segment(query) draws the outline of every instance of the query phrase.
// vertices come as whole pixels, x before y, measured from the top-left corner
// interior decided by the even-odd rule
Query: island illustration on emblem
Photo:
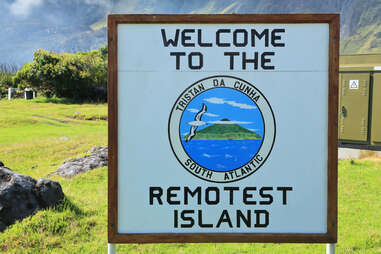
[[[180,120],[180,135],[181,143],[185,151],[192,160],[197,162],[201,166],[210,170],[218,172],[227,172],[241,167],[249,162],[257,153],[262,145],[265,128],[262,113],[254,101],[244,93],[230,88],[220,87],[207,90],[197,95],[189,102],[184,110]]]

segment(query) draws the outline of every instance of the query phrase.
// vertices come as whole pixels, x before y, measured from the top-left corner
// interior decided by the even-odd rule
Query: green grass
[[[107,144],[107,122],[99,119],[107,119],[107,106],[103,104],[71,104],[65,100],[52,100],[41,99],[32,101],[16,100],[12,101],[0,100],[0,160],[16,172],[29,175],[35,178],[44,177],[55,170],[65,159],[80,156],[93,146]],[[107,166],[80,175],[71,179],[65,179],[54,175],[52,179],[60,182],[67,198],[63,204],[53,209],[41,211],[30,217],[18,222],[0,234],[0,253],[107,253]],[[381,253],[381,162],[375,161],[357,160],[352,163],[348,161],[340,161],[339,168],[339,241],[337,245],[337,253]],[[117,245],[117,253],[259,253],[325,253],[325,244],[239,244],[230,243],[226,244],[144,244]],[[62,141],[61,137],[69,137]],[[79,114],[83,117],[74,117]]]

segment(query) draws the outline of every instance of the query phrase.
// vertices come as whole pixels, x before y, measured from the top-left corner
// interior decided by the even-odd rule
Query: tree
[[[33,61],[24,65],[22,69],[17,72],[14,78],[14,82],[21,88],[29,87],[38,90],[44,95],[48,97],[54,96],[71,98],[77,100],[101,100],[105,101],[107,96],[107,50],[104,46],[99,49],[86,52],[81,52],[74,54],[65,53],[59,54],[41,50],[35,51]]]

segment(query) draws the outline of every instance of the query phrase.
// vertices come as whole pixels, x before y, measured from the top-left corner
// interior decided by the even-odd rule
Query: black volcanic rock
[[[20,220],[33,214],[42,209],[56,205],[64,199],[64,194],[59,183],[48,179],[40,179],[36,180],[28,176],[15,173],[8,168],[0,165],[0,232],[4,230],[7,226],[13,224],[16,220]]]
[[[222,118],[224,119],[221,119],[221,121],[230,121],[230,120],[226,118]]]

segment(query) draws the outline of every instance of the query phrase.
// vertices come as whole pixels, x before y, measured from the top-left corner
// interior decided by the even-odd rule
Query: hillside
[[[356,34],[346,39],[341,42],[341,53],[347,54],[354,53],[381,53],[381,23],[375,24],[362,27],[356,32]]]
[[[230,124],[228,119],[222,119],[221,121],[227,124],[214,124],[196,132],[196,134],[192,140],[238,140],[257,139],[261,139],[260,135],[245,128],[237,124]],[[182,138],[186,140],[189,135],[189,133]]]
[[[120,0],[68,0],[64,1],[52,0],[18,1],[14,0],[2,0],[0,4],[0,26],[2,30],[0,53],[0,63],[16,64],[20,65],[32,60],[33,53],[36,49],[41,48],[57,52],[70,52],[85,51],[97,48],[102,45],[106,44],[106,16],[110,13],[226,13],[341,13],[341,52],[348,53],[381,52],[381,0],[325,0],[321,1],[307,0],[291,0],[287,1],[269,0],[243,0],[239,1],[233,0],[196,0],[192,1],[180,0],[173,1],[141,0],[128,1]]]
[[[107,15],[112,9],[99,3],[102,1],[89,1],[67,0],[63,1],[49,0],[22,1],[6,0],[0,1],[0,26],[2,33],[0,40],[0,63],[7,63],[21,65],[28,61],[32,60],[34,51],[41,48],[60,53],[65,52],[74,52],[91,50],[106,44],[105,36],[106,34],[106,28],[93,30],[90,26]]]
[[[350,36],[345,38],[341,42],[341,53],[381,53],[381,0],[368,0],[366,1],[357,1],[353,9],[353,16],[352,20],[353,26]]]
[[[341,17],[341,45],[340,49],[341,53],[374,53],[381,52],[381,0],[328,0],[322,1],[306,0],[302,1],[294,0],[280,2],[275,0],[260,0],[256,1],[244,0],[240,1],[226,0],[221,1],[211,0],[207,1],[195,0],[191,5],[186,1],[177,1],[177,11],[174,5],[170,7],[163,4],[150,4],[151,8],[144,10],[154,10],[158,13],[201,13],[205,14],[210,13],[340,13]],[[123,5],[123,1],[119,1],[112,10],[115,12],[127,13],[132,10],[139,11],[139,5],[134,6],[126,9]],[[104,21],[100,27],[106,27],[106,22]]]

